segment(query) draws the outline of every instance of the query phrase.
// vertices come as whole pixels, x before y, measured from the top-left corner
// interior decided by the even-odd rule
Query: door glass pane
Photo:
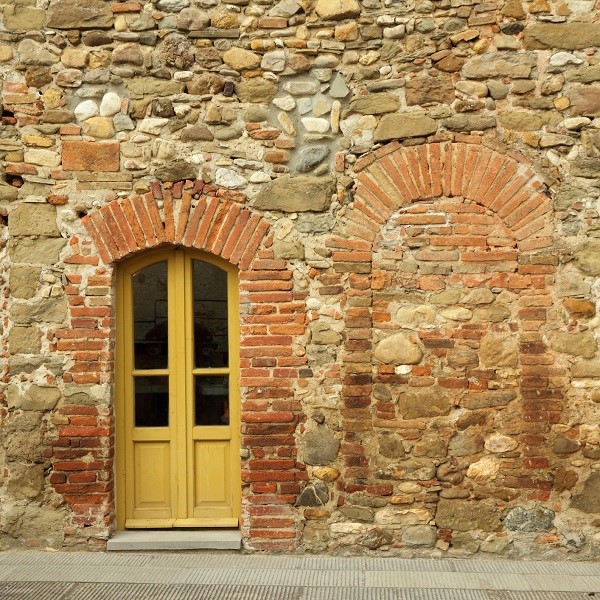
[[[162,261],[142,269],[133,276],[134,345],[134,364],[136,369],[155,369],[168,367],[168,331],[167,308],[167,261]]]
[[[135,427],[167,427],[169,424],[169,411],[168,376],[156,376],[154,377],[137,377],[134,379],[135,383],[135,396],[134,417]]]
[[[227,273],[214,265],[197,260],[193,260],[193,283],[194,341],[195,367],[225,367],[228,363],[228,329],[227,288]]]
[[[229,385],[228,376],[196,376],[194,389],[195,397],[195,425],[229,425]]]

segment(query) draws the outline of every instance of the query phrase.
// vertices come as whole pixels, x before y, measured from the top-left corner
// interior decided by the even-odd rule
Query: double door
[[[117,327],[117,511],[119,528],[234,527],[238,525],[241,489],[239,451],[239,413],[238,360],[239,321],[237,273],[235,267],[215,257],[182,248],[171,247],[143,254],[125,263],[118,268]]]

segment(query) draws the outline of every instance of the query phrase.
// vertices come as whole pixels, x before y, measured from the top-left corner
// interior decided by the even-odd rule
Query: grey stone
[[[254,206],[259,209],[278,210],[285,212],[323,211],[328,208],[335,190],[335,183],[331,177],[324,177],[302,176],[292,177],[288,175],[284,175],[265,185],[254,201]]]
[[[168,162],[156,169],[154,176],[160,181],[166,181],[195,180],[198,173],[198,167],[184,160],[174,160],[176,161]]]
[[[537,64],[537,54],[533,52],[523,52],[519,53],[509,52],[495,52],[488,53],[468,59],[463,66],[462,73],[463,77],[473,79],[482,79],[498,77],[508,77],[516,79],[523,79],[529,77],[533,69]]]
[[[370,523],[374,521],[374,512],[372,509],[365,507],[355,507],[346,505],[338,509],[343,516],[352,521],[364,522],[368,522]]]
[[[580,494],[574,496],[571,502],[571,507],[589,514],[595,514],[600,512],[600,472],[592,472],[584,484],[584,486]]]
[[[586,157],[580,157],[571,164],[570,172],[572,176],[593,179],[600,178],[600,158]]]
[[[552,446],[552,450],[555,454],[562,455],[575,453],[581,449],[581,444],[576,440],[571,439],[567,438],[561,436],[554,439]]]
[[[156,7],[161,11],[170,12],[178,12],[188,7],[191,1],[187,0],[158,0]]]
[[[394,434],[388,434],[386,435],[381,435],[378,439],[379,452],[383,457],[393,459],[402,459],[405,455],[405,450],[401,438]]]
[[[34,203],[25,203],[15,207],[10,213],[9,224],[9,231],[12,236],[34,236],[59,237],[60,233],[56,221],[56,208],[48,204]]]
[[[449,414],[452,404],[447,391],[437,387],[432,387],[428,388],[416,388],[400,393],[397,401],[399,414],[405,419],[410,419],[432,417]]]
[[[396,112],[400,107],[400,102],[399,98],[396,94],[388,93],[378,93],[365,96],[360,96],[352,99],[349,104],[348,108],[344,112],[343,117],[353,113],[357,113],[367,115],[377,115]]]
[[[66,356],[55,357],[47,356],[32,357],[10,356],[8,360],[8,370],[11,375],[19,375],[23,373],[31,373],[41,367],[57,376],[61,375],[64,369],[64,365],[66,361]]]
[[[3,521],[5,533],[19,539],[34,539],[45,545],[60,544],[64,535],[63,528],[66,510],[55,506],[40,506],[30,503],[25,506],[14,505],[5,512]]]
[[[511,531],[530,532],[538,532],[551,530],[553,527],[553,522],[555,515],[554,511],[541,506],[537,506],[533,508],[526,508],[518,506],[509,511],[503,521],[505,528]]]
[[[303,490],[296,501],[295,506],[316,507],[325,506],[329,500],[329,491],[326,485],[321,480],[312,484],[307,485]]]
[[[474,131],[479,131],[496,127],[496,118],[492,116],[461,114],[457,114],[445,120],[443,124],[446,128],[455,131],[465,132]]]
[[[286,82],[283,86],[284,90],[293,96],[311,96],[315,94],[319,91],[319,84],[314,81],[292,81]]]
[[[0,181],[0,202],[10,202],[16,200],[18,196],[19,190],[15,187],[5,182]]]
[[[12,238],[9,242],[9,256],[13,262],[51,265],[57,262],[61,251],[67,243],[67,240],[62,238],[48,238],[44,237],[32,238]]]
[[[268,12],[269,16],[276,17],[280,17],[289,18],[291,17],[301,10],[301,6],[293,0],[282,0],[271,8]]]
[[[600,65],[587,66],[569,70],[565,75],[566,80],[570,82],[578,82],[587,84],[600,81]]]
[[[459,432],[451,438],[448,447],[448,452],[449,456],[468,456],[482,452],[484,445],[484,441],[480,435],[467,432]]]
[[[40,464],[14,464],[10,466],[10,473],[7,484],[7,491],[13,498],[31,500],[37,497],[42,491],[44,482],[44,465]]]
[[[325,426],[318,426],[317,428],[305,434],[302,441],[303,449],[303,459],[305,464],[317,466],[323,466],[332,462],[337,456],[340,447],[340,443],[331,430]]]
[[[276,84],[261,77],[256,77],[239,82],[235,86],[235,92],[241,102],[264,103],[270,103],[276,95],[278,90]]]
[[[375,349],[374,354],[375,358],[382,363],[399,365],[410,364],[416,364],[420,362],[424,354],[416,341],[415,336],[411,336],[405,333],[400,332],[392,335],[378,343]]]
[[[553,48],[569,50],[583,49],[600,45],[600,23],[588,23],[569,22],[567,23],[534,23],[527,26],[524,31],[523,41],[526,48],[531,49],[540,49]]]
[[[24,65],[52,65],[60,61],[60,57],[51,52],[42,44],[38,43],[31,39],[24,39],[18,45],[17,50],[19,55],[20,63]]]
[[[509,87],[505,84],[499,81],[491,80],[486,82],[490,95],[494,100],[498,100],[503,99],[507,97],[509,91]]]
[[[431,548],[437,543],[437,533],[435,527],[424,525],[413,525],[402,529],[401,540],[404,546],[410,548]]]
[[[63,323],[67,315],[67,301],[65,296],[57,297],[41,298],[32,302],[13,302],[10,312],[12,318],[15,323],[27,325],[34,323],[46,322],[53,323]]]
[[[436,524],[439,528],[467,532],[478,529],[485,531],[495,531],[500,525],[500,510],[493,502],[484,500],[473,501],[457,499],[441,499],[438,504],[435,518]]]
[[[221,141],[226,141],[236,139],[242,137],[243,133],[243,129],[238,126],[233,126],[229,127],[220,127],[214,130],[214,138]]]
[[[113,16],[111,3],[101,0],[86,0],[83,2],[80,0],[60,0],[53,4],[48,11],[48,27],[59,29],[105,29],[110,28],[113,24]]]
[[[494,391],[471,392],[466,396],[462,403],[463,407],[473,410],[484,408],[489,408],[497,406],[504,406],[516,398],[516,393],[511,390],[492,390]]]
[[[401,114],[387,114],[382,117],[374,133],[374,142],[383,142],[395,139],[409,138],[426,136],[435,133],[438,127],[437,122],[433,119],[424,115],[417,115],[410,113],[405,113]]]
[[[342,99],[346,97],[350,92],[349,88],[347,87],[345,78],[341,73],[337,73],[332,82],[329,91],[329,95],[334,98]]]
[[[330,149],[326,146],[313,146],[315,147],[306,148],[300,151],[296,165],[296,170],[301,173],[308,172],[324,160],[329,155]]]
[[[394,537],[392,532],[384,529],[377,528],[373,528],[364,536],[359,540],[359,544],[371,550],[375,550],[382,547],[391,545],[394,541]]]
[[[339,344],[341,340],[340,334],[332,330],[330,326],[326,323],[318,322],[314,322],[310,324],[311,338],[311,343],[320,345]]]
[[[435,477],[436,469],[435,463],[431,460],[427,458],[413,458],[400,462],[395,468],[394,473],[394,477],[399,480],[418,481],[426,481]]]

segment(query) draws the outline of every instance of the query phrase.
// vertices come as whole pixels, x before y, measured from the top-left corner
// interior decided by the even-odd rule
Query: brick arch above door
[[[550,198],[543,192],[544,183],[527,162],[489,148],[480,143],[444,142],[405,147],[396,142],[392,142],[359,161],[360,172],[358,176],[353,209],[348,212],[346,219],[337,224],[336,233],[373,241],[382,227],[396,210],[417,200],[444,196],[461,197],[479,204],[498,216],[515,236],[520,252],[550,247],[552,243],[550,223],[552,204]]]
[[[241,204],[247,200],[243,194],[215,188],[200,181],[187,180],[173,183],[152,182],[150,191],[143,195],[133,195],[124,199],[115,200],[84,216],[82,221],[95,246],[102,261],[107,265],[140,251],[166,244],[175,244],[202,250],[223,258],[243,270],[249,268],[269,228],[268,222]]]

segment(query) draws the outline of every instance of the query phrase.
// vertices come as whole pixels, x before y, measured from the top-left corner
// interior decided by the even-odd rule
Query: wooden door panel
[[[194,517],[198,518],[212,516],[219,517],[233,517],[231,502],[230,442],[226,441],[196,441],[195,446],[195,472]]]
[[[169,441],[158,441],[156,442],[135,442],[134,447],[134,504],[133,519],[173,518],[171,484],[171,450]]]

